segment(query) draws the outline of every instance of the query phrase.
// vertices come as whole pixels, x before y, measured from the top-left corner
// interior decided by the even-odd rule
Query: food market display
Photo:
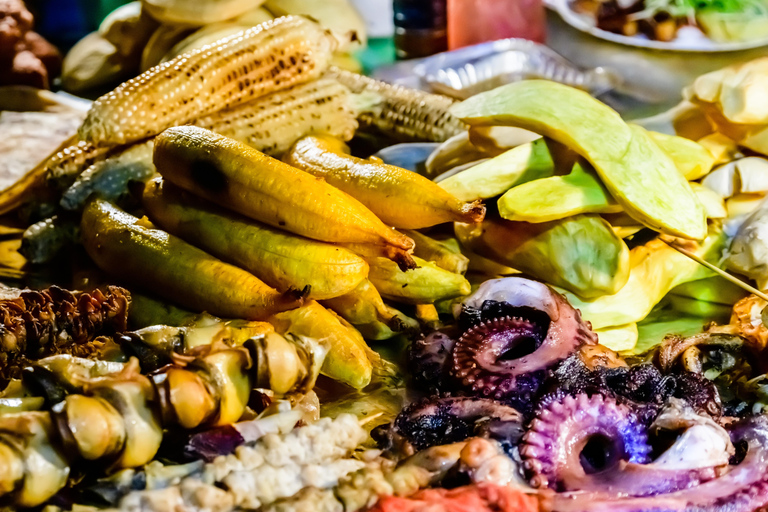
[[[764,234],[768,177],[764,91],[768,89],[768,61],[762,59],[702,76],[685,91],[685,100],[673,111],[675,134],[659,133],[629,121],[585,91],[548,80],[521,80],[457,101],[447,97],[387,84],[338,66],[338,51],[356,35],[291,12],[297,2],[274,1],[265,6],[283,15],[185,50],[95,99],[74,138],[0,194],[0,212],[24,226],[20,249],[32,273],[55,276],[37,289],[0,286],[0,506],[2,510],[174,512],[284,511],[751,512],[768,508],[768,398],[766,378],[768,252]],[[191,13],[184,2],[147,0],[153,17],[178,24],[194,14],[213,26],[259,8],[260,2],[226,1],[216,10]],[[371,154],[411,155],[427,141],[435,147],[413,172]]]
[[[680,37],[679,30],[695,30],[716,42],[725,43],[764,39],[768,34],[768,5],[761,0],[641,0],[637,1],[611,0],[577,0],[574,4],[575,10],[588,13],[594,17],[598,28],[627,36],[641,35],[653,40],[668,42]]]

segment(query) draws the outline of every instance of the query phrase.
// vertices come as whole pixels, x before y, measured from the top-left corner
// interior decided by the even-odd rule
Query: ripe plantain
[[[427,304],[446,299],[468,295],[471,291],[470,283],[461,275],[450,272],[439,267],[435,264],[418,258],[414,258],[419,267],[403,273],[393,262],[383,258],[377,258],[369,261],[370,266],[369,279],[384,298],[400,302],[412,304]]]
[[[412,238],[416,244],[414,251],[414,255],[423,259],[434,263],[439,267],[457,274],[465,274],[468,268],[469,262],[469,258],[461,253],[461,249],[457,240],[454,238],[442,241],[434,239],[417,231],[410,230],[405,232],[408,236]]]
[[[285,162],[324,180],[355,198],[365,205],[387,224],[403,229],[418,229],[452,221],[469,222],[481,222],[486,210],[479,201],[468,203],[460,200],[433,182],[414,172],[377,161],[361,159],[345,153],[346,145],[340,140],[325,136],[308,136],[299,140],[284,157]]]
[[[143,202],[149,216],[164,229],[224,260],[247,270],[273,287],[281,291],[310,287],[309,298],[327,299],[348,293],[367,277],[368,265],[362,258],[341,247],[304,238],[277,230],[224,211],[209,203],[196,198],[160,178],[156,178],[145,186]]]
[[[326,309],[315,301],[310,301],[300,308],[276,314],[269,319],[279,334],[312,338],[329,345],[330,349],[323,363],[321,373],[333,379],[344,383],[356,389],[362,389],[371,382],[373,367],[369,354],[373,351],[368,348],[359,332],[341,320],[332,312]]]
[[[388,248],[397,253],[407,253],[414,245],[412,240],[387,226],[362,204],[348,195],[323,181],[236,141],[201,128],[190,126],[181,126],[168,129],[155,138],[154,162],[158,172],[170,182],[229,209],[272,226],[319,241],[364,244]]]
[[[120,279],[145,288],[184,307],[197,311],[206,311],[215,315],[232,318],[261,319],[275,313],[300,306],[305,292],[295,290],[279,293],[248,272],[223,262],[175,237],[161,230],[148,227],[139,219],[128,214],[106,201],[95,199],[86,206],[81,223],[83,245],[90,256],[101,269]]]
[[[366,339],[375,340],[382,340],[391,338],[400,332],[418,332],[419,326],[418,322],[384,303],[379,293],[370,281],[365,279],[352,291],[344,295],[329,300],[323,301],[323,305],[335,312],[358,329]]]

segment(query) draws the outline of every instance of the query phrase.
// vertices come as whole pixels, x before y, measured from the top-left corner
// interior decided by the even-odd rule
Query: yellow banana
[[[368,265],[361,257],[341,247],[308,239],[280,231],[223,211],[211,204],[198,199],[158,177],[146,185],[144,192],[144,205],[150,218],[166,230],[222,259],[247,270],[280,291],[310,287],[309,298],[326,299],[349,293],[368,276]]]
[[[454,238],[442,241],[438,241],[419,232],[414,230],[408,230],[404,233],[415,241],[414,255],[423,259],[434,263],[438,266],[453,273],[464,274],[467,270],[469,263],[469,258],[462,254],[458,241]]]
[[[198,312],[205,311],[215,315],[232,318],[261,319],[280,311],[297,307],[302,304],[304,292],[295,290],[281,294],[246,271],[225,263],[173,236],[161,230],[146,227],[141,220],[126,213],[108,202],[97,199],[90,202],[84,210],[81,225],[83,244],[89,255],[102,270],[124,281],[140,286],[180,305]]]
[[[362,389],[370,383],[373,367],[368,355],[369,349],[362,337],[355,329],[343,324],[338,317],[315,301],[310,301],[300,308],[276,314],[269,319],[279,334],[313,338],[330,347],[320,372],[333,379],[344,383],[356,389]]]
[[[323,305],[335,312],[357,328],[366,339],[379,340],[391,338],[399,332],[410,332],[418,330],[419,325],[416,321],[384,303],[379,293],[370,281],[365,279],[352,291],[344,295],[329,300],[323,301]]]
[[[236,141],[194,126],[182,126],[168,129],[159,135],[155,140],[154,162],[158,172],[170,182],[229,209],[277,228],[320,241],[365,244],[385,247],[399,253],[406,252],[413,247],[413,240],[387,226],[361,203],[327,183]]]
[[[369,279],[384,298],[400,302],[412,304],[427,304],[446,299],[467,295],[471,292],[470,284],[462,275],[453,273],[443,269],[432,263],[418,258],[414,258],[419,267],[403,273],[392,261],[382,258],[378,258],[369,261],[370,266]]]
[[[466,203],[460,200],[430,180],[414,172],[377,161],[361,159],[345,153],[346,145],[340,140],[325,136],[308,136],[299,140],[284,157],[285,162],[320,178],[357,199],[378,216],[382,221],[397,228],[408,229],[424,228],[451,221],[469,222],[482,222],[486,208],[479,202]]]

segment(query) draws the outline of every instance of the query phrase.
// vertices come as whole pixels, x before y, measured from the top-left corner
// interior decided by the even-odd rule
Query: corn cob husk
[[[379,101],[375,106],[362,110],[358,115],[358,120],[363,127],[373,128],[402,140],[421,140],[441,142],[465,130],[466,126],[457,118],[448,112],[449,107],[455,102],[450,98],[383,82],[358,74],[332,67],[325,76],[335,79],[356,94],[367,94],[379,96]]]
[[[98,350],[98,345],[90,342],[99,334],[124,331],[127,327],[127,318],[130,296],[126,290],[118,287],[110,287],[104,292],[98,289],[89,293],[68,291],[55,286],[44,290],[21,290],[16,297],[4,297],[0,302],[0,382],[19,376],[28,359],[36,359],[58,353],[68,353],[80,356],[94,355]]]
[[[161,64],[126,82],[94,102],[79,132],[80,138],[97,146],[124,144],[154,135],[171,126],[183,124],[196,118],[315,78],[323,72],[336,46],[336,40],[317,24],[304,17],[289,16],[267,22]]]

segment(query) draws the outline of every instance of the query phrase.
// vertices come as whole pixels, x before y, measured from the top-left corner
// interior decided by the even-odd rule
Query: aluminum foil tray
[[[532,78],[548,79],[586,90],[596,97],[617,87],[621,82],[620,76],[611,70],[602,67],[586,70],[579,68],[546,46],[524,39],[505,39],[471,46],[413,61],[407,61],[388,68],[378,70],[375,74],[377,78],[434,91],[461,99],[515,81]],[[405,76],[410,71],[412,79]],[[418,80],[418,84],[414,83],[413,77]]]

